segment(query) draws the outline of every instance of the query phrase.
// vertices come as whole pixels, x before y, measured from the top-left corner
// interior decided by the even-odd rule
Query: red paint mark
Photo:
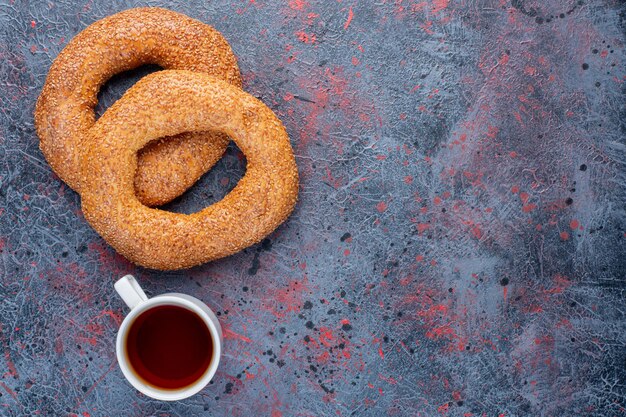
[[[223,328],[223,335],[225,339],[233,339],[240,340],[247,343],[251,343],[252,341],[251,339],[247,337],[237,333],[231,330],[228,326],[224,325]]]
[[[435,88],[436,89],[432,89],[430,94],[426,97],[429,99],[431,99],[436,95],[438,95],[440,90]]]
[[[409,175],[407,176],[405,176],[403,180],[406,184],[412,184],[413,180],[413,177]]]
[[[507,300],[508,288],[509,287],[505,286],[503,288],[503,296],[505,302]]]
[[[565,241],[569,239],[570,236],[568,232],[564,231],[560,233],[560,236],[561,240]]]
[[[283,98],[286,101],[292,101],[290,100],[294,99],[294,95],[291,93],[286,93]]]
[[[480,239],[481,238],[483,233],[481,229],[477,226],[474,226],[471,230],[472,234],[476,239]]]
[[[349,249],[345,249],[344,252],[344,256],[347,256],[351,254],[349,253],[351,253]]]
[[[553,288],[545,290],[545,293],[553,295],[554,294],[560,294],[564,292],[568,288],[572,285],[572,282],[565,276],[558,274],[556,274],[554,278],[555,284]]]
[[[2,325],[0,322],[0,343],[5,351],[4,355],[7,366],[9,370],[8,374],[15,378],[19,378],[19,376],[13,361],[12,361],[8,344],[5,339],[4,335],[2,331]]]
[[[1,380],[0,382],[0,386],[10,395],[14,398],[14,400],[18,402],[19,404],[19,401],[15,392],[3,382]]]
[[[526,213],[528,213],[535,209],[537,206],[534,204],[527,204],[522,207],[522,211]]]
[[[348,17],[344,25],[344,30],[347,30],[354,16],[352,6],[350,6],[348,14]]]
[[[427,338],[435,340],[443,338],[447,336],[447,337],[451,339],[457,337],[457,335],[449,324],[446,324],[439,327],[435,327],[429,330],[425,334]]]
[[[422,255],[417,255],[415,258],[416,261],[418,262],[422,262],[424,260],[424,256]]]
[[[90,333],[94,333],[98,335],[102,335],[104,332],[104,328],[105,327],[100,324],[96,323],[91,322],[93,323],[88,323],[85,327],[85,331]]]
[[[430,31],[431,26],[432,28],[433,22],[429,20],[424,23],[425,24],[420,25],[420,26],[426,33],[430,35],[434,34],[434,33],[431,29]]]
[[[324,351],[324,352],[316,357],[316,361],[321,364],[324,364],[328,362],[330,358],[330,355],[328,351]]]
[[[508,54],[503,54],[503,55],[498,62],[498,64],[502,65],[506,65],[509,61],[510,58]]]
[[[36,23],[33,19],[33,21],[31,21],[31,27],[34,28],[36,27]]]
[[[377,211],[381,213],[382,213],[387,210],[388,206],[387,205],[384,201],[380,201],[376,206]]]
[[[392,385],[397,385],[397,380],[390,376],[388,377],[383,376],[385,375],[379,374],[379,378],[384,381]]]
[[[435,0],[433,1],[433,5],[432,12],[434,13],[438,13],[448,7],[449,0]]]
[[[416,314],[421,317],[426,317],[430,319],[433,319],[441,314],[445,315],[446,314],[448,313],[448,308],[446,305],[442,304],[437,304],[429,307],[428,309],[420,311]]]
[[[427,2],[423,1],[422,2],[413,4],[411,6],[411,12],[414,13],[418,12],[424,9],[428,4]]]
[[[440,197],[436,196],[433,200],[433,202],[436,206],[437,205],[441,204],[442,200]]]
[[[556,327],[559,328],[566,327],[570,329],[573,329],[573,327],[572,323],[568,320],[564,318],[557,323]]]
[[[358,58],[353,56],[351,60],[352,64],[355,66],[359,65],[360,62]]]
[[[513,151],[512,150],[509,154],[511,158],[516,158],[518,156],[517,152]]]
[[[531,66],[526,66],[524,72],[525,74],[531,76],[535,76],[537,73],[537,69]]]
[[[309,5],[308,2],[307,2],[303,0],[290,0],[289,3],[289,7],[294,10],[302,10],[307,6]]]
[[[319,331],[320,331],[319,341],[321,345],[327,347],[331,347],[333,342],[335,339],[335,337],[332,332],[332,329],[325,327],[321,327]],[[349,324],[349,321],[346,322]]]
[[[446,414],[449,410],[449,404],[447,403],[444,404],[438,407],[438,412],[442,414]]]
[[[529,308],[524,309],[525,312],[537,313],[541,313],[543,312],[543,308],[541,306],[534,304],[533,304],[528,307]]]
[[[520,189],[519,188],[518,186],[514,186],[511,188],[511,192],[516,194],[517,193],[518,193]]]
[[[303,31],[297,31],[295,34],[300,41],[308,44],[312,44],[316,42],[316,35],[314,34],[308,34]]]
[[[62,340],[59,336],[55,341],[55,346],[54,348],[56,353],[58,354],[62,354],[64,349]]]
[[[96,346],[97,342],[97,338],[95,337],[90,337],[90,338],[82,336],[80,336],[76,337],[77,340],[88,343],[92,346]]]
[[[523,193],[520,193],[520,198],[523,203],[526,204],[529,198],[529,194],[525,192],[521,192]]]
[[[122,315],[113,311],[114,310],[102,310],[100,314],[95,317],[94,316],[94,320],[101,318],[105,316],[108,316],[113,319],[116,323],[116,324],[120,325],[122,321]]]
[[[417,226],[418,233],[421,235],[425,231],[430,228],[430,225],[427,223],[418,223]],[[423,257],[422,258],[423,260]]]
[[[578,221],[576,219],[572,219],[570,222],[570,227],[573,231],[574,230],[578,229],[580,225]]]
[[[608,56],[608,50],[604,50],[600,53],[600,57],[605,58]]]
[[[293,280],[285,288],[276,289],[271,293],[266,294],[266,298],[262,304],[263,308],[270,312],[277,318],[282,318],[291,312],[299,312],[303,303],[303,294],[309,291],[308,283],[308,279],[306,276],[301,280]]]
[[[384,353],[382,349],[382,347],[379,347],[378,353],[379,353],[380,358],[384,360]]]

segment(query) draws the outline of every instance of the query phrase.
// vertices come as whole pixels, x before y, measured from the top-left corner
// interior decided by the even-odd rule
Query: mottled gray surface
[[[36,2],[0,1],[0,415],[7,416],[319,416],[620,416],[626,414],[626,170],[625,52],[626,6],[619,0],[266,1]],[[229,41],[238,57],[246,90],[262,99],[285,123],[297,155],[301,178],[300,201],[292,217],[264,242],[234,256],[187,271],[165,274],[134,267],[110,249],[82,219],[79,198],[53,174],[38,148],[31,112],[53,59],[74,35],[100,17],[137,5],[163,5],[215,26]],[[154,402],[129,387],[115,362],[114,339],[125,308],[114,292],[112,282],[127,272],[135,274],[150,295],[174,290],[197,296],[219,313],[226,335],[224,360],[212,384],[194,398],[174,403]],[[245,162],[235,148],[171,209],[193,212],[222,197],[245,172]],[[117,77],[103,88],[100,113],[149,68]]]

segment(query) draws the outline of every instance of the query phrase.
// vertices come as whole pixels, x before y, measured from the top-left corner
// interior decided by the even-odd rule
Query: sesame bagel
[[[88,131],[95,123],[94,109],[100,87],[113,75],[146,64],[155,64],[167,69],[179,69],[205,73],[217,77],[234,86],[241,87],[241,80],[236,58],[224,37],[210,26],[181,14],[161,8],[138,8],[124,11],[100,20],[90,25],[70,41],[53,63],[35,108],[35,123],[41,150],[57,175],[73,189],[80,192],[82,188],[78,167],[81,154],[90,147]],[[161,205],[179,196],[218,161],[223,154],[229,139],[221,133],[195,131],[180,131],[172,138],[153,137],[144,149],[138,149],[139,155],[133,186],[140,202],[149,206]]]
[[[294,208],[298,192],[298,173],[289,138],[281,122],[271,110],[259,100],[229,83],[204,73],[185,71],[168,70],[151,74],[140,80],[109,108],[88,132],[88,144],[81,160],[81,199],[84,216],[94,229],[121,254],[134,263],[150,268],[165,270],[186,268],[229,255],[260,241],[285,220]],[[134,192],[134,177],[138,162],[137,151],[156,138],[175,135],[189,131],[215,131],[228,135],[245,155],[247,160],[246,172],[235,188],[220,201],[190,215],[164,211],[143,205]]]

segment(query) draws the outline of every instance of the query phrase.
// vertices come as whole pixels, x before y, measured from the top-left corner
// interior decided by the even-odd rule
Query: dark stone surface
[[[82,1],[0,1],[0,414],[6,416],[247,416],[251,415],[292,416],[624,416],[626,345],[626,170],[625,52],[626,8],[621,0],[562,0],[266,1]],[[246,90],[264,100],[285,123],[297,155],[301,177],[300,201],[292,217],[264,242],[234,256],[187,271],[164,274],[137,268],[122,259],[93,232],[81,216],[78,196],[57,179],[42,156],[33,127],[32,110],[51,62],[71,37],[97,19],[136,5],[163,5],[213,25],[226,36],[238,56]],[[226,334],[224,360],[213,383],[194,398],[172,404],[153,401],[131,389],[115,362],[115,333],[126,310],[113,289],[113,281],[128,272],[135,274],[150,295],[176,290],[200,297],[219,314]],[[246,166],[234,148],[219,165],[171,209],[192,212],[217,200],[236,184]],[[103,89],[101,112],[147,69],[116,78]]]

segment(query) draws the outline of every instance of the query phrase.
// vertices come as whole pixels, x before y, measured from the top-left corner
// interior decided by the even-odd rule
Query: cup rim
[[[192,396],[201,391],[211,381],[217,370],[221,356],[221,340],[219,331],[209,315],[204,309],[211,310],[202,301],[190,296],[184,296],[173,293],[156,296],[151,298],[132,309],[125,317],[118,331],[116,342],[116,354],[118,363],[125,377],[135,389],[152,398],[165,401],[178,401]],[[132,366],[127,358],[124,342],[132,321],[139,315],[148,310],[159,305],[178,305],[193,311],[200,317],[208,328],[213,342],[213,352],[209,366],[202,376],[192,384],[184,388],[170,390],[157,388],[142,381],[132,370]]]

